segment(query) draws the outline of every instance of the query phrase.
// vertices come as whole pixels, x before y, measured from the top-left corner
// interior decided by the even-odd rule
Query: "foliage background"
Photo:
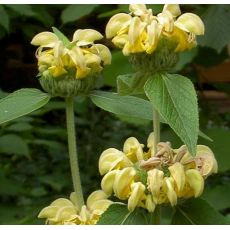
[[[41,109],[29,115],[1,125],[0,134],[0,224],[39,224],[44,223],[36,218],[40,209],[59,197],[66,197],[72,190],[67,148],[64,105],[62,100],[53,98],[50,103]],[[198,40],[199,46],[191,52],[186,52],[180,55],[179,63],[173,70],[189,77],[194,83],[199,96],[200,116],[200,128],[215,141],[209,142],[203,139],[199,139],[199,143],[209,145],[215,153],[219,163],[219,174],[208,178],[205,192],[202,197],[206,199],[223,214],[230,219],[230,201],[229,197],[230,187],[230,134],[229,130],[230,118],[230,102],[229,98],[230,66],[228,45],[230,41],[230,5],[181,5],[182,12],[194,12],[201,16],[205,23],[206,29],[206,35]],[[51,30],[53,25],[70,37],[77,28],[94,28],[104,34],[105,26],[110,17],[114,14],[128,10],[128,5],[0,5],[0,98],[17,89],[28,87],[40,88],[36,78],[37,70],[34,54],[36,48],[30,45],[31,38],[39,32]],[[80,166],[85,197],[91,192],[99,187],[100,176],[97,167],[97,161],[101,152],[108,147],[122,148],[122,144],[127,137],[135,136],[144,144],[152,127],[151,123],[145,120],[113,115],[98,108],[85,98],[75,98],[76,118]],[[116,91],[116,79],[118,75],[132,72],[131,66],[121,52],[115,49],[109,40],[103,39],[103,43],[107,45],[112,49],[113,59],[112,65],[105,68],[103,76],[98,84],[98,88],[107,91]],[[175,148],[180,146],[180,141],[166,125],[162,126],[162,141],[170,140]],[[163,5],[149,5],[155,13],[160,12]],[[167,217],[163,222],[168,223]],[[170,212],[165,216],[170,216]]]

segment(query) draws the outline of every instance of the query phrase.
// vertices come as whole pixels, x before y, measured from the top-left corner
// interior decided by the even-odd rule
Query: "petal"
[[[86,64],[83,52],[82,52],[81,48],[75,46],[75,47],[68,51],[68,54],[72,60],[74,64],[78,66],[83,69],[84,68],[86,68]]]
[[[160,25],[164,28],[165,31],[171,33],[173,30],[174,26],[174,22],[173,15],[168,11],[163,11],[163,12],[158,14],[157,17],[159,24]]]
[[[176,20],[175,25],[177,27],[184,31],[188,32],[193,33],[196,35],[203,35],[204,33],[205,27],[204,29],[204,24],[200,17],[195,14],[191,13],[186,13],[184,14],[183,14]]]
[[[53,46],[58,40],[58,38],[54,33],[50,32],[42,32],[38,34],[32,39],[31,44],[37,46],[53,47]]]
[[[185,175],[184,168],[182,164],[178,162],[177,162],[172,165],[173,166],[168,167],[169,170],[172,177],[175,181],[176,184],[179,191],[182,191],[184,187],[185,183]]]
[[[106,36],[107,38],[111,38],[117,35],[118,32],[129,25],[130,21],[132,17],[128,14],[123,13],[119,13],[119,14],[114,15],[109,21],[106,27],[106,32],[105,30]]]
[[[97,190],[90,194],[87,200],[87,206],[90,210],[91,208],[91,207],[94,203],[95,202],[99,200],[103,200],[107,198],[108,197],[103,190]]]
[[[112,58],[110,50],[104,45],[100,44],[95,44],[94,46],[97,50],[98,54],[103,62],[103,65],[107,65],[111,64],[111,60]]]
[[[50,206],[43,208],[38,215],[38,218],[51,218],[55,217],[56,213],[57,213],[58,207],[53,206]]]
[[[74,207],[72,206],[64,206],[66,207],[59,208],[57,212],[55,217],[51,218],[49,218],[51,222],[52,221],[57,222],[70,221],[76,218],[77,214],[77,213]]]
[[[52,64],[54,60],[54,56],[50,54],[43,52],[38,58],[38,65],[52,65]]]
[[[145,205],[146,209],[150,212],[154,212],[156,205],[153,200],[152,197],[152,195],[148,194],[146,198]]]
[[[168,11],[175,17],[179,16],[180,14],[181,16],[181,12],[179,4],[165,4],[163,10],[163,12],[167,10]]]
[[[94,67],[100,66],[101,60],[101,59],[98,55],[91,53],[89,53],[85,55],[84,56],[87,67],[95,68],[93,67],[96,66]]]
[[[114,148],[109,148],[102,153],[99,159],[99,171],[101,175],[103,175],[112,170],[118,167],[122,167],[120,168],[131,166],[132,164],[132,162],[126,157],[124,153]]]
[[[90,218],[90,214],[86,206],[87,205],[83,205],[81,209],[80,216],[80,218],[79,218],[81,222],[81,224],[86,224],[86,223]]]
[[[116,175],[113,188],[114,190],[115,195],[120,199],[123,199],[121,200],[127,199],[130,193],[130,189],[131,184],[133,181],[136,174],[136,171],[131,167],[127,167],[129,168],[125,168],[119,171]]]
[[[155,155],[154,150],[154,132],[151,132],[148,137],[147,142],[147,147],[150,149],[151,153],[151,157],[153,157]]]
[[[90,210],[93,211],[97,210],[97,214],[100,215],[110,206],[113,202],[107,199],[102,199],[104,200],[99,200],[95,202],[90,206]]]
[[[77,196],[75,192],[72,192],[70,195],[70,200],[73,204],[75,207],[78,213],[80,210],[80,209],[78,205],[78,203]]]
[[[160,193],[162,185],[163,185],[164,172],[158,169],[152,169],[147,172],[148,175],[147,180],[148,189],[156,199],[157,199]]]
[[[130,24],[128,35],[129,43],[134,46],[136,42],[141,35],[145,28],[146,24],[147,23],[142,22],[139,17],[133,17]]]
[[[61,66],[52,66],[48,68],[48,69],[50,73],[53,77],[58,77],[67,73],[67,71]]]
[[[97,31],[92,29],[78,29],[80,30],[76,30],[73,36],[73,41],[77,41],[77,45],[79,46],[83,46],[91,44],[96,40],[99,40],[103,38],[103,35]]]
[[[134,137],[132,137],[128,138],[125,142],[123,147],[123,151],[127,156],[127,157],[131,158],[129,156],[134,154],[135,156],[135,160],[138,161],[144,160],[143,153],[143,148],[142,150],[143,145],[140,144],[138,140]]]
[[[120,48],[123,48],[128,41],[128,34],[120,34],[122,35],[118,35],[113,38],[112,41],[114,45]]]
[[[213,167],[211,173],[217,173],[218,171],[218,164],[215,158],[215,156],[211,149],[207,146],[203,145],[197,145],[197,156],[198,156],[204,153],[204,152],[211,156],[213,159]]]
[[[73,205],[71,201],[65,198],[60,198],[58,199],[57,199],[50,204],[50,206],[55,206],[59,207],[68,206],[72,206]]]
[[[129,211],[133,212],[132,211],[137,207],[141,200],[143,200],[145,196],[144,192],[145,190],[145,186],[140,182],[136,182],[131,185],[131,194],[128,200],[128,207]]]
[[[148,13],[147,9],[145,4],[130,4],[129,7],[129,11],[133,13],[138,16],[140,16],[144,14],[144,13]]]
[[[147,26],[147,36],[146,43],[145,48],[146,46],[146,52],[149,54],[151,54],[157,47],[158,42],[161,31],[160,26],[159,28],[158,24],[156,20],[153,20],[150,25]]]
[[[195,169],[190,169],[185,172],[186,176],[186,181],[190,186],[192,189],[194,193],[194,196],[197,197],[201,195],[203,191],[204,187],[204,180],[200,173]]]
[[[111,195],[113,191],[113,187],[116,175],[119,171],[120,170],[113,170],[109,172],[103,177],[103,178],[101,182],[101,187],[102,189],[107,195]]]
[[[177,203],[177,195],[174,189],[174,185],[173,185],[174,183],[173,178],[169,177],[165,177],[164,179],[167,193],[167,196],[172,206],[175,206]]]

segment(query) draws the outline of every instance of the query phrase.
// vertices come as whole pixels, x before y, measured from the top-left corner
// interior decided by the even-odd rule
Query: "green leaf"
[[[199,133],[198,133],[200,137],[201,137],[211,142],[213,142],[213,139],[212,139],[207,135],[200,130],[199,129]]]
[[[230,184],[226,184],[222,185],[219,185],[210,187],[206,187],[204,192],[202,195],[202,197],[206,200],[214,207],[219,210],[224,210],[228,208],[230,208],[230,200],[229,198]]]
[[[52,27],[53,31],[57,37],[61,40],[66,47],[70,46],[70,42],[68,38],[59,30],[55,27]]]
[[[116,203],[118,204],[113,204],[109,206],[109,207],[102,215],[96,225],[141,225],[148,224],[148,220],[146,216],[142,211],[141,209],[136,209],[135,211],[131,212],[128,210],[126,205]]]
[[[65,8],[62,12],[61,17],[62,21],[64,24],[75,21],[81,18],[82,17],[87,15],[91,13],[98,5],[99,4],[77,4],[73,5],[70,5]]]
[[[34,127],[28,123],[24,122],[19,122],[14,124],[13,124],[8,127],[7,126],[7,131],[19,132],[28,131],[29,131]]]
[[[152,106],[150,102],[140,98],[132,96],[121,96],[116,93],[107,92],[99,91],[94,91],[90,93],[90,97],[95,105],[105,110],[118,115],[130,116],[131,117],[140,118],[148,120],[152,120],[153,115],[153,111]]]
[[[30,5],[26,4],[6,4],[5,6],[13,10],[21,15],[30,16],[34,16],[35,13],[33,11]]]
[[[139,74],[128,74],[124,75],[121,75],[117,77],[117,90],[120,95],[124,95],[139,94],[143,94],[144,92],[144,86],[148,77],[149,76],[142,76]]]
[[[25,88],[26,89],[21,89],[14,92],[10,94],[6,97],[0,100],[0,124],[4,123],[30,113],[38,109],[46,104],[47,104],[50,99],[50,97],[48,94],[44,93],[37,89],[33,89]]]
[[[155,75],[147,81],[144,88],[147,96],[155,108],[160,114],[165,121],[175,132],[178,135],[188,148],[189,152],[194,155],[196,154],[196,145],[198,137],[199,126],[198,115],[198,111],[197,98],[195,90],[191,81],[183,76],[173,74],[159,74]]]
[[[210,5],[205,13],[202,18],[204,20],[205,28],[205,35],[198,38],[198,43],[203,46],[207,46],[212,48],[219,52],[230,42],[230,7],[229,5],[220,4],[218,5]]]
[[[176,211],[175,212],[172,219],[172,224],[180,225],[183,224],[189,225],[187,224],[194,225],[198,224],[201,225],[209,225],[213,224],[218,225],[225,224],[229,224],[227,220],[224,216],[223,216],[209,204],[204,200],[202,199],[197,198],[195,199],[190,199],[185,202],[182,204],[175,207]]]
[[[0,25],[2,25],[8,32],[9,30],[9,17],[3,5],[0,5]]]
[[[11,134],[7,134],[0,137],[0,153],[8,154],[12,155],[11,154],[23,155],[29,157],[29,149],[27,144],[20,136]]]

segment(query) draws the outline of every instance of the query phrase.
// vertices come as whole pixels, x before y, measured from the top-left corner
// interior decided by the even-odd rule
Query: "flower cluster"
[[[197,15],[190,13],[185,13],[181,15],[179,5],[175,4],[166,4],[163,9],[163,11],[156,16],[153,15],[151,9],[147,9],[144,4],[131,4],[129,8],[130,12],[129,14],[121,13],[114,15],[109,21],[106,28],[106,37],[111,38],[114,45],[122,49],[124,55],[128,55],[136,53],[144,53],[151,54],[156,50],[160,41],[166,39],[171,42],[175,43],[175,51],[178,52],[194,47],[196,44],[196,35],[204,35],[204,25],[201,19]]]
[[[204,180],[213,173],[217,173],[217,163],[213,153],[207,146],[201,145],[197,145],[197,153],[194,158],[187,150],[186,146],[183,146],[178,149],[172,149],[169,142],[160,142],[157,146],[157,152],[154,152],[153,145],[153,133],[151,133],[148,139],[147,144],[148,150],[144,152],[144,145],[139,143],[137,139],[132,136],[125,141],[122,152],[114,148],[109,148],[102,153],[99,160],[99,168],[100,174],[104,176],[101,182],[101,186],[104,192],[109,195],[113,194],[121,200],[128,200],[128,208],[131,212],[137,207],[141,207],[146,208],[149,212],[153,212],[156,205],[164,203],[169,203],[173,206],[177,204],[177,199],[182,198],[197,197],[202,194],[204,186]]]
[[[43,32],[38,34],[32,39],[31,44],[39,47],[36,52],[36,56],[38,60],[39,71],[41,75],[50,75],[54,77],[57,77],[65,75],[74,75],[78,79],[82,79],[88,76],[94,75],[102,71],[104,65],[107,65],[111,63],[111,54],[108,48],[101,44],[94,44],[95,41],[104,38],[101,34],[95,30],[91,29],[80,29],[75,31],[73,38],[70,43],[67,38],[60,40],[58,36],[54,33],[50,32]]]
[[[74,192],[70,194],[70,199],[60,198],[52,202],[50,206],[46,207],[39,213],[38,218],[46,218],[46,223],[54,225],[89,225],[96,224],[101,215],[108,207],[112,202],[106,198],[109,197],[101,190],[97,190],[88,197],[86,205],[79,208],[76,201],[76,196]]]

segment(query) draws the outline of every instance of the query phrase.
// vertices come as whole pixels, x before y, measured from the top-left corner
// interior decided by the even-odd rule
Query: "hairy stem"
[[[84,201],[81,183],[81,181],[79,169],[77,152],[76,139],[75,129],[74,114],[74,102],[73,97],[68,97],[70,98],[66,98],[66,119],[67,123],[68,143],[69,155],[70,161],[70,165],[74,190],[76,194],[78,205],[80,207],[84,206]]]

